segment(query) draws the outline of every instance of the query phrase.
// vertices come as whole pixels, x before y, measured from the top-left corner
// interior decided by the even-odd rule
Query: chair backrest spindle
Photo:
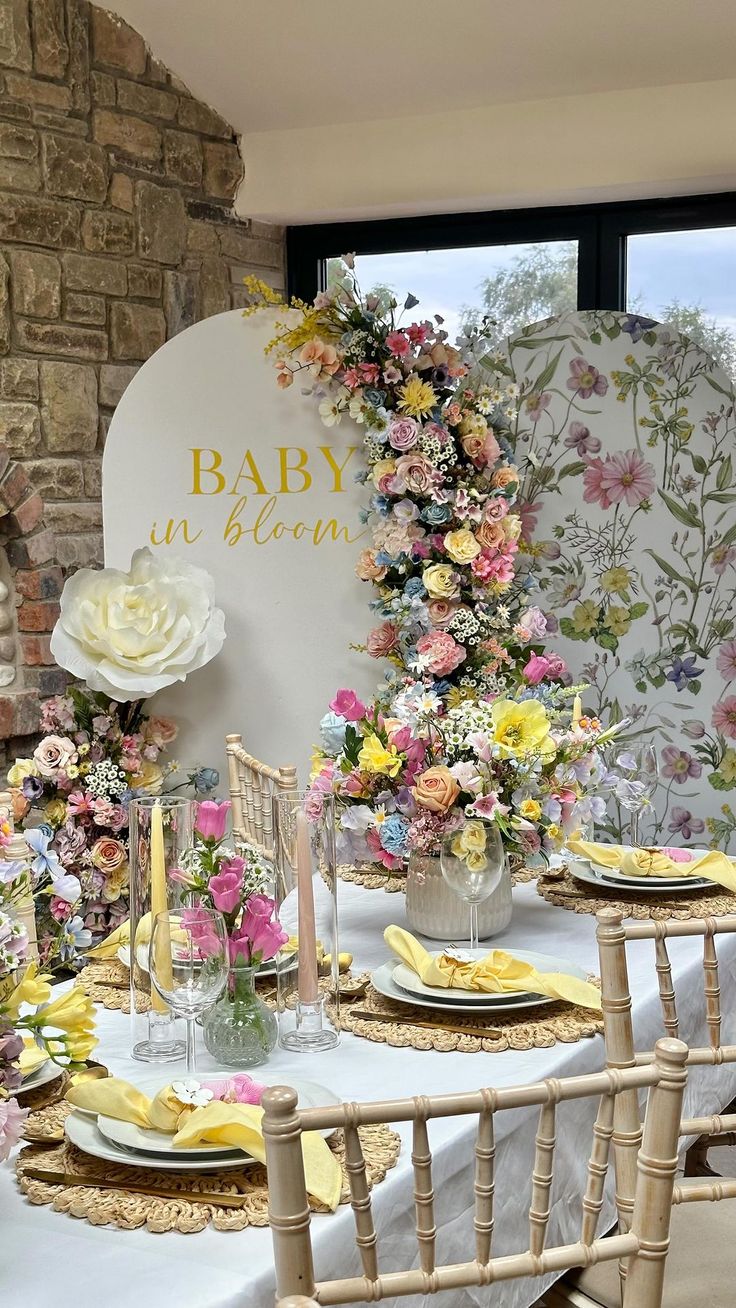
[[[550,1213],[550,1193],[553,1176],[554,1150],[556,1141],[556,1097],[558,1082],[550,1080],[545,1083],[549,1088],[550,1100],[541,1107],[535,1142],[535,1157],[532,1175],[532,1196],[529,1212],[529,1251],[537,1258],[544,1250],[547,1227]]]
[[[226,735],[226,748],[228,763],[229,789],[231,799],[233,829],[235,836],[253,845],[270,861],[275,857],[272,802],[275,793],[294,793],[297,789],[296,768],[290,765],[273,769],[256,759],[243,748],[240,734]]]
[[[486,1089],[480,1092],[484,1098],[484,1107],[480,1110],[475,1149],[475,1169],[474,1192],[475,1197],[474,1224],[476,1239],[476,1260],[483,1265],[490,1260],[494,1224],[495,1154],[495,1137],[493,1109],[494,1101],[493,1090]]]

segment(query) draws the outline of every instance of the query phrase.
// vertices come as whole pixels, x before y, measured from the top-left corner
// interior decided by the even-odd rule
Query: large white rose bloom
[[[61,611],[51,639],[51,651],[57,663],[89,686],[119,702],[146,698],[208,663],[219,651],[225,639],[224,613],[215,604],[214,583],[207,571],[167,555],[154,555],[146,548],[134,552],[129,573],[113,569],[80,569],[66,581],[60,604]]]

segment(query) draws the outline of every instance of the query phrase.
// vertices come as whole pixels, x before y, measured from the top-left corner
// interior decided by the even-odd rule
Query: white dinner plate
[[[413,996],[418,996],[454,1006],[458,1003],[469,1004],[476,1008],[480,1006],[497,1008],[499,1004],[516,1006],[526,1003],[539,1003],[540,997],[536,991],[522,991],[493,994],[430,986],[426,985],[406,963],[400,963],[395,967],[392,977],[394,983]],[[586,980],[586,975],[577,966],[561,958],[529,951],[513,950],[513,957],[532,966],[539,972],[562,972]],[[464,951],[479,961],[486,957],[490,951],[488,947]],[[437,957],[441,951],[433,951]],[[543,996],[548,1002],[550,997]]]
[[[576,879],[598,887],[634,890],[639,893],[655,895],[664,891],[673,895],[690,893],[695,890],[700,890],[713,887],[716,883],[702,877],[667,878],[657,877],[639,877],[621,874],[615,869],[606,869],[577,858],[570,857],[568,864],[570,872]]]
[[[19,1089],[23,1092],[39,1088],[51,1082],[61,1076],[64,1068],[49,1058],[23,1080]]]
[[[270,959],[260,965],[257,976],[262,977],[276,976],[276,964],[275,959]],[[140,947],[138,953],[138,964],[142,972],[148,973],[148,945]],[[120,946],[117,951],[117,958],[129,971],[130,965],[130,951],[129,946]],[[283,965],[282,972],[288,972],[294,969],[298,963],[298,954],[295,952],[289,961]]]
[[[393,972],[397,965],[393,962],[388,962],[372,973],[371,979],[374,989],[386,997],[405,1005],[430,1009],[436,1013],[438,1009],[467,1014],[514,1012],[529,1008],[534,1008],[554,1002],[550,997],[536,996],[532,999],[507,996],[485,997],[481,1003],[467,1003],[467,992],[458,992],[459,1001],[449,1004],[434,998],[430,999],[417,995],[411,995],[406,991],[401,989],[393,979]]]
[[[184,1150],[174,1147],[172,1135],[162,1132],[141,1128],[132,1123],[98,1115],[97,1120],[98,1129],[109,1140],[124,1147],[141,1153],[177,1157],[237,1155],[241,1157],[248,1157],[242,1150],[222,1144],[200,1145]],[[340,1103],[337,1096],[319,1084],[290,1077],[287,1082],[298,1092],[300,1107],[312,1107]],[[158,1078],[141,1082],[136,1087],[151,1098],[168,1082]],[[283,1077],[273,1076],[265,1079],[256,1076],[252,1078],[264,1085],[282,1084]],[[202,1078],[204,1080],[226,1079],[227,1074],[216,1074]]]
[[[229,1170],[249,1165],[253,1160],[243,1153],[205,1159],[189,1154],[177,1157],[136,1153],[108,1140],[99,1130],[94,1116],[75,1109],[65,1120],[64,1127],[66,1136],[70,1142],[82,1152],[114,1164],[145,1168],[157,1171],[198,1171]]]
[[[172,1135],[139,1127],[133,1123],[125,1122],[98,1114],[96,1121],[97,1129],[109,1144],[124,1150],[130,1162],[133,1155],[144,1155],[147,1166],[152,1159],[185,1160],[196,1163],[201,1159],[211,1161],[211,1165],[219,1165],[219,1160],[235,1158],[241,1162],[250,1161],[250,1155],[235,1147],[218,1144],[193,1146],[185,1150],[174,1147]],[[253,1078],[265,1086],[287,1083],[297,1090],[299,1107],[329,1106],[340,1102],[338,1096],[320,1084],[296,1078],[274,1075]],[[137,1088],[151,1098],[170,1081],[159,1078],[139,1082]],[[227,1073],[216,1073],[201,1078],[205,1080],[226,1079]],[[332,1132],[323,1132],[327,1137]]]

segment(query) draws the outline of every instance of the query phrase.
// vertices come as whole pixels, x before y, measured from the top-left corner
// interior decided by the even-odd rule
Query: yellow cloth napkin
[[[107,1078],[85,1082],[71,1088],[65,1097],[75,1107],[135,1124],[144,1129],[157,1129],[173,1135],[173,1145],[188,1149],[204,1143],[228,1144],[245,1150],[259,1161],[265,1163],[265,1147],[261,1126],[263,1110],[256,1106],[212,1100],[206,1106],[195,1108],[178,1100],[170,1085],[163,1088],[153,1100],[122,1079]],[[320,1134],[309,1131],[301,1136],[307,1191],[333,1211],[338,1205],[342,1186],[342,1171],[336,1158]]]
[[[266,1160],[265,1145],[261,1128],[263,1109],[255,1105],[232,1104],[214,1100],[205,1106],[196,1109],[174,1137],[174,1146],[191,1147],[201,1143],[223,1143],[242,1148],[263,1164]],[[339,1163],[322,1136],[315,1132],[307,1132],[302,1135],[302,1149],[307,1191],[333,1211],[338,1207],[342,1185],[342,1173]]]
[[[24,1046],[18,1060],[19,1068],[24,1079],[30,1076],[50,1058],[48,1052],[42,1048],[30,1037],[24,1037]]]
[[[572,853],[587,859],[601,867],[618,869],[626,875],[648,877],[705,877],[736,894],[736,863],[719,850],[713,850],[687,862],[676,861],[661,851],[572,840],[568,840],[567,847]]]
[[[425,985],[462,990],[497,993],[529,991],[587,1007],[600,1010],[601,998],[599,990],[589,983],[563,973],[540,973],[530,965],[501,950],[492,950],[482,959],[473,963],[460,962],[450,954],[431,955],[411,934],[393,924],[384,931],[384,940],[391,950],[416,973]]]

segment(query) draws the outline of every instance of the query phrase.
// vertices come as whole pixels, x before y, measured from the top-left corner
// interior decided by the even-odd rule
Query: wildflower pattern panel
[[[514,430],[517,460],[525,470],[520,503],[526,552],[539,584],[538,601],[559,632],[553,643],[577,677],[590,683],[584,706],[609,719],[632,718],[627,735],[653,741],[660,754],[660,781],[653,811],[643,823],[643,838],[663,844],[714,845],[736,851],[736,814],[728,793],[736,788],[736,531],[734,462],[734,395],[728,378],[700,348],[668,326],[632,314],[588,312],[563,315],[524,328],[507,341],[505,360],[522,393]],[[621,815],[614,814],[610,833],[618,835]]]

